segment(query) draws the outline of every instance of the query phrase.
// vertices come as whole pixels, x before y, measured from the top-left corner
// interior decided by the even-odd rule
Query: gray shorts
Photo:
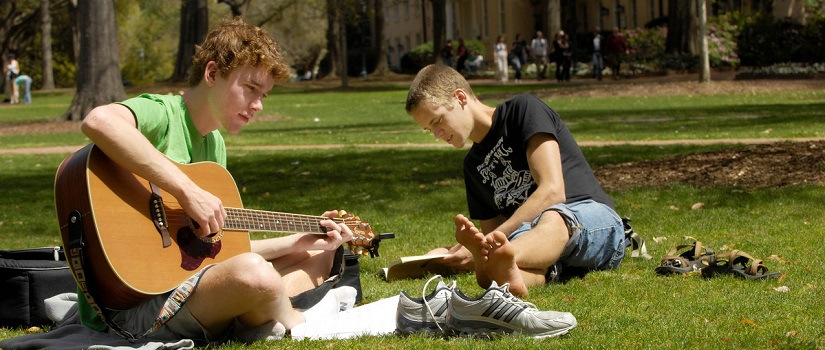
[[[544,210],[531,222],[525,222],[515,231],[509,235],[508,239],[512,241],[535,227],[544,212],[552,210],[558,212],[567,224],[570,234],[570,239],[564,248],[559,260],[566,266],[583,268],[593,270],[608,270],[618,268],[625,254],[625,237],[623,223],[618,214],[609,206],[590,200],[585,200],[567,204],[556,204]]]
[[[157,330],[147,335],[148,339],[167,342],[173,342],[182,339],[191,339],[198,343],[223,341],[227,334],[214,335],[209,333],[190,312],[185,302],[178,312]],[[169,293],[146,300],[137,306],[131,309],[120,311],[112,317],[112,321],[125,330],[136,335],[141,334],[154,324],[159,312],[166,301]]]

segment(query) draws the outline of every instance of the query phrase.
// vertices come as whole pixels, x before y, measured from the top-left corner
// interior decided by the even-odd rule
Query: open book
[[[438,255],[426,255],[402,257],[397,260],[390,263],[388,267],[382,268],[378,270],[377,275],[381,276],[388,281],[407,278],[418,278],[426,276],[428,274],[435,274],[448,275],[454,273],[453,269],[439,263],[449,254],[440,254]]]

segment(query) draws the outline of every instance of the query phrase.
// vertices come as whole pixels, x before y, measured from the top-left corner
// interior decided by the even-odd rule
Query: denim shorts
[[[564,248],[559,260],[566,266],[582,268],[592,270],[611,270],[619,267],[625,254],[625,239],[624,228],[621,218],[613,209],[606,205],[590,200],[585,200],[567,204],[563,203],[554,205],[544,210],[531,222],[525,222],[507,238],[512,241],[536,226],[545,211],[557,211],[567,224],[570,235],[569,241]]]

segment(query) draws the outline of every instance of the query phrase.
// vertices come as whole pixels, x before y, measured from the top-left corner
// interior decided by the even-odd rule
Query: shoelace
[[[435,322],[440,331],[444,332],[444,330],[437,321],[433,311],[432,310],[426,297],[429,284],[434,280],[437,279],[441,280],[443,283],[443,279],[441,275],[435,275],[429,279],[425,284],[422,290],[422,299],[430,315]],[[447,286],[448,289],[453,290],[456,284],[456,281],[452,281],[452,283]],[[438,292],[435,293],[434,296],[437,296]]]
[[[524,311],[530,313],[534,313],[539,311],[535,304],[521,300],[509,292],[509,283],[505,283],[498,288],[502,291],[502,297],[506,300],[515,304],[522,307]]]

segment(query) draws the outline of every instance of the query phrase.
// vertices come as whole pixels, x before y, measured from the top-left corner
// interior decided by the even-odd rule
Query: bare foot
[[[520,296],[526,296],[528,292],[523,276],[515,261],[515,250],[505,234],[499,231],[493,231],[486,236],[484,245],[490,247],[486,255],[487,259],[483,266],[489,279],[495,280],[500,285],[506,283],[510,283],[510,291],[514,294]]]
[[[457,214],[454,220],[456,227],[455,237],[457,242],[469,250],[473,257],[473,261],[475,265],[476,275],[480,285],[485,286],[481,281],[486,281],[486,285],[489,286],[490,281],[485,271],[484,266],[487,259],[488,250],[485,244],[485,237],[474,225],[470,220],[461,214]]]

